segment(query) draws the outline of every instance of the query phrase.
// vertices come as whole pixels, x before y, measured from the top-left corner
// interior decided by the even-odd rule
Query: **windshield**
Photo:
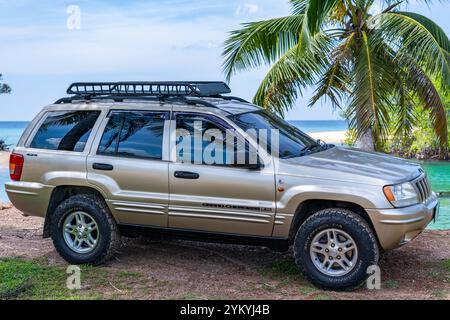
[[[332,147],[328,145],[320,143],[307,135],[294,126],[282,119],[264,110],[259,110],[261,111],[252,112],[231,116],[230,117],[239,127],[245,131],[253,129],[260,130],[267,130],[267,136],[268,144],[267,151],[271,153],[271,130],[275,129],[279,130],[279,157],[283,159],[298,157],[322,151]]]

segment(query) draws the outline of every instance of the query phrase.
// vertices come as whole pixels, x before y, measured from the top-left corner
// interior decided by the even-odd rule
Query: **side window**
[[[154,159],[162,159],[163,138],[164,130],[164,124],[168,113],[154,112],[137,112],[113,112],[105,129],[98,149],[98,154],[107,155],[130,157]]]
[[[237,140],[235,131],[216,117],[191,114],[177,114],[176,119],[177,141],[176,139],[177,153],[177,161],[186,163],[190,163],[212,165],[231,165],[244,164],[248,163],[249,156],[248,151],[248,144]]]
[[[59,112],[49,112],[46,118],[32,140],[30,147],[39,149],[54,150],[68,151],[83,152],[87,141],[94,125],[100,115],[100,111],[65,111]]]

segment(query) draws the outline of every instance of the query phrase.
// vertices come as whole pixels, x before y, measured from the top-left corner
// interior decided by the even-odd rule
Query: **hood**
[[[310,168],[327,169],[337,173],[341,173],[353,175],[369,177],[389,183],[398,183],[412,180],[424,172],[419,165],[403,159],[379,153],[366,152],[356,149],[337,147],[334,148],[321,152],[297,158],[282,160],[289,164],[300,165]]]

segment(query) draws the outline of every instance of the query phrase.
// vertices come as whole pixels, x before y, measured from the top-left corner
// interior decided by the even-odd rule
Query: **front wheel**
[[[302,224],[297,233],[294,244],[294,255],[296,263],[307,278],[317,287],[328,290],[351,290],[360,286],[367,278],[367,268],[378,263],[379,255],[378,243],[373,232],[368,224],[358,215],[348,210],[342,209],[326,209],[316,213],[310,217]]]

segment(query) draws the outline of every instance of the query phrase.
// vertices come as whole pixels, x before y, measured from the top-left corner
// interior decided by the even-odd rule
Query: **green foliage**
[[[0,292],[0,296],[7,298],[38,299],[80,299],[81,297],[75,292],[70,291],[66,286],[67,275],[64,269],[56,267],[51,267],[45,266],[41,261],[26,261],[18,259],[5,259],[0,261]]]
[[[298,267],[293,260],[294,259],[285,259],[281,260],[278,260],[273,262],[269,267],[270,271],[276,274],[287,275],[298,275],[299,271]]]
[[[356,138],[360,138],[368,132],[372,132],[375,144],[380,151],[392,142],[402,147],[412,147],[413,130],[421,126],[423,121],[416,116],[416,108],[421,107],[429,117],[427,129],[432,128],[440,148],[445,149],[448,144],[448,123],[444,102],[438,89],[445,91],[450,88],[450,41],[444,31],[430,19],[415,13],[399,11],[408,1],[382,1],[384,9],[376,15],[371,14],[374,1],[322,0],[291,0],[292,16],[246,24],[242,29],[233,31],[225,44],[224,55],[224,70],[228,78],[236,72],[245,71],[266,64],[273,65],[256,94],[254,102],[281,115],[294,106],[297,98],[304,88],[313,86],[317,87],[310,104],[313,105],[323,98],[331,101],[333,107],[344,109]],[[431,79],[439,79],[440,87],[435,86]]]
[[[437,158],[445,158],[447,150],[450,150],[450,142],[447,143],[446,148],[442,144],[433,127],[433,119],[429,110],[416,101],[412,101],[412,107],[408,109],[409,116],[415,120],[406,120],[402,123],[391,123],[390,138],[385,144],[383,149],[388,152],[393,152],[406,157],[412,157],[420,159]],[[448,119],[450,116],[450,93],[442,93],[440,94],[443,105],[444,113],[444,117]],[[441,87],[437,81],[436,87]],[[398,130],[401,124],[403,130]],[[448,126],[448,122],[444,123]]]
[[[67,288],[67,281],[68,275],[65,267],[49,265],[45,258],[38,259],[29,261],[18,258],[6,258],[0,260],[0,299],[10,299],[69,300],[104,299],[111,298],[110,294],[118,292],[116,288],[124,288],[121,294],[126,294],[125,288],[133,287],[137,283],[145,285],[145,276],[139,273],[130,271],[121,271],[108,273],[106,268],[87,266],[89,265],[81,266],[81,290],[71,290]],[[110,284],[114,282],[114,287]]]
[[[0,94],[9,93],[11,92],[11,89],[9,85],[5,83],[2,83],[0,82]],[[0,74],[0,81],[2,80],[2,74]]]
[[[345,135],[344,144],[350,147],[355,147],[357,142],[357,135],[354,129],[348,129]]]

